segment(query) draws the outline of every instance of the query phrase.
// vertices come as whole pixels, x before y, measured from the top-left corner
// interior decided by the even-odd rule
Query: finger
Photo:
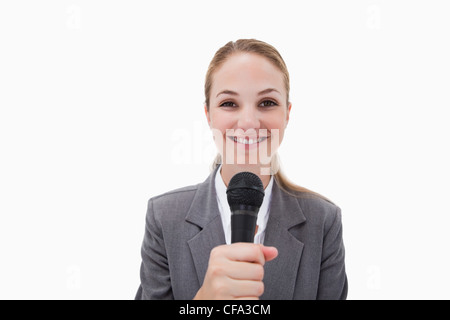
[[[273,247],[262,246],[261,248],[266,262],[270,261],[274,259],[278,256],[278,252],[277,248]]]
[[[264,285],[262,281],[240,280],[236,280],[230,279],[230,288],[229,286],[230,294],[234,297],[258,297],[262,295],[264,291]]]
[[[258,263],[264,266],[265,260],[264,255],[260,245],[249,243],[234,243],[227,246],[225,251],[225,255],[228,259],[236,261],[241,261]]]
[[[228,277],[237,280],[245,280],[262,281],[264,274],[264,268],[261,264],[257,263],[244,262],[240,261],[230,261],[224,267],[226,268]]]

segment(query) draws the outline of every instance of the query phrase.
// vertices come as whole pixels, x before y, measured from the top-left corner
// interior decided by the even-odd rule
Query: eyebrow
[[[273,88],[268,88],[258,93],[258,95],[262,95],[267,94],[272,92],[276,92],[280,94],[281,96],[281,93],[277,90]],[[222,94],[236,95],[240,95],[236,92],[231,90],[224,90],[220,92],[219,92],[216,97],[217,97]]]

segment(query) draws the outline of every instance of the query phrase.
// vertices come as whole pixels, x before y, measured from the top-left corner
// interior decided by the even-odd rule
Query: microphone
[[[253,243],[254,239],[257,217],[261,205],[265,194],[263,184],[261,180],[257,175],[250,172],[241,172],[234,175],[230,181],[226,193],[231,212],[231,243],[240,242],[249,242]]]

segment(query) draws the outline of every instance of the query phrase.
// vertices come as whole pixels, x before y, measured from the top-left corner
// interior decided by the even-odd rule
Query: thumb
[[[278,256],[278,252],[277,248],[273,247],[269,247],[267,246],[261,245],[261,248],[263,255],[264,253],[265,261],[266,262],[270,261],[274,259]]]

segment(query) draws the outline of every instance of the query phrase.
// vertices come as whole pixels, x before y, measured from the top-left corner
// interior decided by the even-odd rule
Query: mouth
[[[236,143],[241,144],[248,145],[252,145],[257,144],[262,142],[268,138],[267,136],[263,137],[258,137],[260,138],[255,137],[251,138],[247,137],[243,137],[227,136],[228,138]]]

